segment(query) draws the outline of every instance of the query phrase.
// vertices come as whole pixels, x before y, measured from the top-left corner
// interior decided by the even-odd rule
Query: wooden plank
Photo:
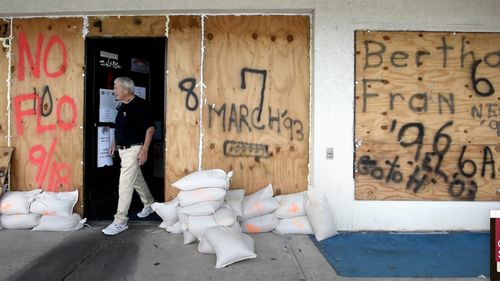
[[[165,36],[166,24],[166,16],[95,16],[93,17],[89,17],[89,24],[87,36],[91,37],[94,36],[115,36],[138,37],[152,36],[161,37]]]
[[[0,47],[0,112],[0,146],[7,146],[8,142],[8,93],[8,87],[7,83],[9,68],[8,51],[8,42],[4,41],[10,37],[10,21],[6,19],[0,19],[0,44],[2,44]]]
[[[498,177],[500,170],[499,162],[495,162],[500,152],[500,145],[451,145],[440,162],[438,154],[431,154],[434,150],[432,145],[423,145],[420,150],[418,160],[415,160],[417,153],[417,147],[406,148],[392,144],[365,144],[358,148],[355,177],[356,183],[356,199],[385,200],[450,200],[487,201],[500,199],[500,195],[497,191],[500,181]],[[440,149],[444,149],[444,145]]]
[[[309,107],[310,101],[309,16],[206,16],[204,75],[207,101],[203,108],[203,149],[202,164],[204,169],[221,168],[226,170],[234,170],[232,188],[244,188],[248,195],[272,182],[276,194],[284,194],[298,192],[307,189],[309,154]]]
[[[11,189],[16,190],[28,190],[39,188],[49,191],[66,191],[79,190],[79,200],[75,211],[82,213],[83,183],[83,135],[82,131],[84,106],[83,99],[83,80],[84,40],[82,36],[83,18],[29,18],[29,19],[13,19],[12,64],[12,136],[12,145],[15,149],[13,156]]]
[[[500,144],[500,114],[498,96],[488,91],[500,88],[499,55],[500,33],[405,32],[381,31],[356,31],[355,141],[359,145],[374,145],[375,149],[396,150],[404,157],[414,154],[414,149],[418,144],[431,146],[435,143],[449,142],[452,147],[473,146],[496,146]],[[405,192],[398,189],[393,190],[390,196],[379,194],[370,195],[362,191],[371,190],[378,193],[379,188],[367,188],[373,185],[369,179],[361,176],[356,182],[356,199],[393,198],[439,200],[455,200],[444,193],[429,193],[424,196],[409,197]],[[486,181],[486,187],[480,186],[488,193],[478,193],[474,200],[500,200],[494,191],[493,182]],[[444,172],[451,175],[455,173],[454,166]],[[359,150],[355,159],[359,161]],[[405,151],[400,147],[406,147]]]
[[[178,189],[171,187],[171,183],[198,169],[199,133],[199,108],[195,102],[200,100],[198,87],[194,88],[191,94],[186,91],[181,90],[180,85],[186,89],[192,89],[200,80],[201,20],[200,16],[171,16],[169,22],[169,32],[167,54],[167,67],[168,71],[166,93],[166,131],[165,174],[165,200],[169,201],[177,195]],[[186,102],[191,109],[187,109]]]

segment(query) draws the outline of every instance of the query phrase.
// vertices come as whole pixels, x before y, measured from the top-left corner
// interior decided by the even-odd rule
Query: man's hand
[[[147,160],[148,156],[148,148],[143,145],[137,157],[138,159],[139,165],[143,165]]]
[[[115,142],[113,142],[110,147],[108,152],[111,157],[114,157],[115,149]]]

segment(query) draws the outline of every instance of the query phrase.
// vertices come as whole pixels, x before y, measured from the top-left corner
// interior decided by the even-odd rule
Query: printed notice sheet
[[[113,90],[107,89],[103,89],[101,88],[99,92],[100,101],[99,112],[99,122],[106,122],[113,123],[115,122],[116,114],[116,108],[119,102],[117,101],[116,100],[114,95],[113,94]]]
[[[114,129],[106,126],[100,126],[96,129],[98,130],[97,147],[97,167],[112,166],[113,164],[113,160],[109,153],[109,149],[114,140]]]

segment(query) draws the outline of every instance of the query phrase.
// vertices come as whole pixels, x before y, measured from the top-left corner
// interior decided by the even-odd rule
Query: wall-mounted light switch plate
[[[331,148],[326,148],[326,160],[333,160],[334,158],[334,148],[330,147]]]

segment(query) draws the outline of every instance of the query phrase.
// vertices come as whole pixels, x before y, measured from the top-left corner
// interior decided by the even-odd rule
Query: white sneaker
[[[102,230],[102,233],[106,235],[116,235],[128,229],[128,225],[124,224],[117,224],[113,223],[111,224]]]
[[[137,212],[137,217],[142,218],[148,217],[148,216],[154,212],[154,211],[150,206],[148,207],[144,207],[138,214]]]

